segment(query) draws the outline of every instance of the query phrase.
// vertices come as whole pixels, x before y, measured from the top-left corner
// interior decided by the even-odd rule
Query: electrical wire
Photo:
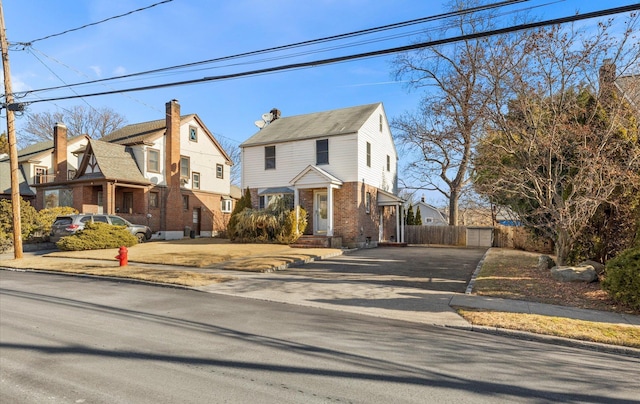
[[[66,96],[30,101],[23,104],[64,100],[129,92],[141,91],[209,82],[273,73],[283,71],[314,67],[359,59],[375,57],[446,44],[454,42],[472,40],[552,25],[558,25],[576,21],[640,10],[640,2],[636,4],[613,8],[582,14],[530,23],[522,24],[510,27],[469,34],[408,45],[380,50],[307,62],[284,65],[249,71],[176,82],[167,83],[109,91],[70,96]]]
[[[74,83],[68,86],[78,86],[98,83],[112,80],[116,80],[186,68],[236,59],[251,56],[297,48],[310,45],[334,41],[341,39],[350,38],[363,35],[420,24],[471,13],[488,10],[514,4],[530,1],[531,0],[507,0],[499,2],[475,7],[467,9],[444,13],[433,16],[425,17],[381,26],[310,40],[303,41],[286,45],[278,46],[211,59],[144,71],[140,72],[89,81]],[[54,90],[69,87],[65,85],[33,90],[29,91],[29,93]]]
[[[36,39],[26,42],[16,42],[11,45],[15,46],[22,46],[26,47],[30,45],[35,42],[45,40],[54,37],[59,36],[93,26],[112,20],[120,18],[142,11],[155,7],[162,4],[171,2],[174,0],[164,0],[159,2],[146,7],[145,7],[130,11],[126,13],[114,16],[92,23],[86,24],[77,28],[69,29],[59,33],[48,35],[44,37]]]

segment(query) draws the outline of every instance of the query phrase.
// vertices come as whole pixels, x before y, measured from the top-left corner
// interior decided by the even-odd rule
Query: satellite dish
[[[273,119],[273,114],[271,113],[266,113],[262,115],[262,119],[266,122],[268,123],[272,121]]]
[[[263,120],[258,120],[254,122],[257,127],[261,129],[265,127],[266,126],[266,122]]]

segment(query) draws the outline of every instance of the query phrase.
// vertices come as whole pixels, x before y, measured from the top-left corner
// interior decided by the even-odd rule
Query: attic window
[[[379,116],[379,129],[381,133],[383,130],[383,117],[381,113]]]
[[[195,142],[199,141],[198,140],[198,137],[197,128],[193,126],[189,126],[189,140]]]

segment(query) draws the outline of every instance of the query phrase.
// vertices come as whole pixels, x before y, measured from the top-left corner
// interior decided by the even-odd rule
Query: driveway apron
[[[309,263],[277,272],[239,277],[235,280],[203,287],[205,291],[321,308],[345,311],[415,322],[462,327],[470,326],[448,305],[453,295],[464,292],[473,272],[487,250],[462,248],[409,246],[405,247],[383,247],[353,251],[340,256]]]

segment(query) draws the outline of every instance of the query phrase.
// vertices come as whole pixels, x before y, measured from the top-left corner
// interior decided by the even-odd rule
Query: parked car
[[[77,231],[82,230],[87,222],[94,222],[107,223],[113,225],[126,226],[130,233],[137,237],[139,243],[141,243],[150,239],[152,235],[151,229],[145,225],[133,224],[121,217],[113,215],[95,214],[74,214],[70,215],[58,216],[53,223],[50,235],[50,241],[55,242],[59,241],[62,237],[75,234]]]

